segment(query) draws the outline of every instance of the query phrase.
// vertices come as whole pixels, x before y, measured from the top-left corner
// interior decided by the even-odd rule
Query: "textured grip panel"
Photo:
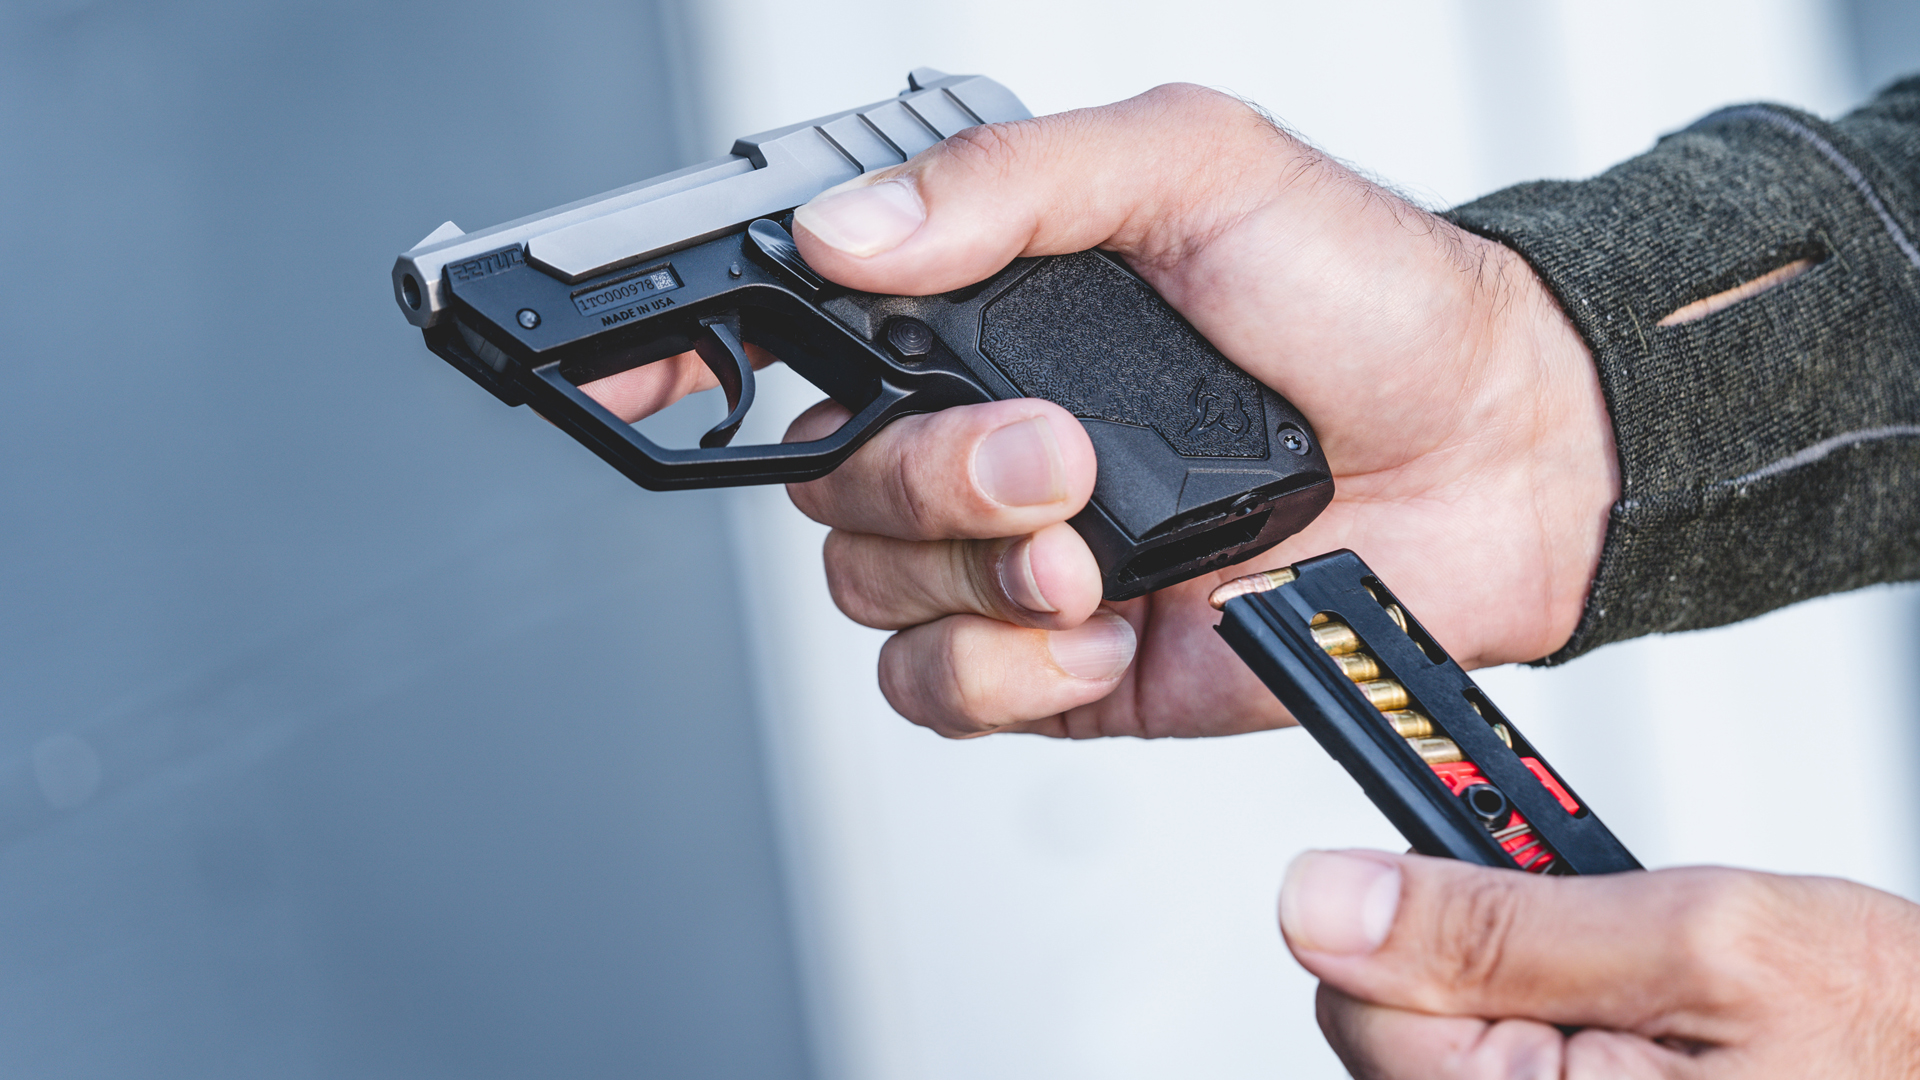
[[[1023,394],[1053,400],[1078,417],[1153,428],[1182,456],[1265,459],[1268,454],[1266,417],[1258,384],[1219,353],[1142,281],[1096,252],[1043,259],[1028,275],[989,304],[983,315],[981,350]]]

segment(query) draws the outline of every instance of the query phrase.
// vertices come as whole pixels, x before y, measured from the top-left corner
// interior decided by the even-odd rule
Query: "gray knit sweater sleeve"
[[[1520,252],[1552,290],[1592,351],[1614,426],[1623,480],[1582,622],[1551,663],[1633,635],[1716,626],[1821,594],[1920,576],[1920,77],[1897,83],[1866,107],[1834,123],[1769,104],[1726,109],[1660,141],[1652,151],[1587,181],[1526,183],[1459,207],[1448,218]],[[1804,259],[1814,265],[1797,277],[1696,321],[1659,326],[1670,313]]]

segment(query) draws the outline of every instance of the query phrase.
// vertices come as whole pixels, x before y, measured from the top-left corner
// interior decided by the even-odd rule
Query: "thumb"
[[[1418,856],[1351,851],[1303,853],[1289,868],[1281,899],[1281,922],[1289,947],[1307,970],[1350,997],[1405,1010],[1450,1016],[1509,1017],[1710,1041],[1725,1028],[1712,1026],[1711,1016],[1754,985],[1767,966],[1755,948],[1798,932],[1778,918],[1794,880],[1711,867],[1587,877],[1543,877]]]
[[[821,194],[795,212],[796,239],[809,265],[853,289],[925,296],[981,281],[1019,256],[1072,253],[1103,245],[1126,255],[1140,254],[1142,246],[1177,244],[1176,237],[1204,236],[1271,193],[1265,185],[1234,183],[1249,171],[1284,168],[1273,160],[1275,140],[1287,141],[1270,122],[1238,99],[1195,86],[1164,86],[1120,103],[1017,122],[979,126],[957,134],[902,165],[869,173]]]

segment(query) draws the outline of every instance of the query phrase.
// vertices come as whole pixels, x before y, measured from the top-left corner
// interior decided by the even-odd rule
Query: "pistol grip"
[[[824,307],[869,339],[901,350],[889,329],[906,318],[926,323],[997,397],[1040,397],[1057,402],[1082,421],[1095,447],[1099,468],[1093,498],[1072,523],[1087,541],[1102,569],[1105,596],[1124,600],[1253,557],[1304,527],[1333,498],[1331,473],[1306,420],[1290,404],[1228,361],[1127,267],[1101,252],[1020,261],[987,283],[940,297],[908,298],[854,294],[827,302]]]

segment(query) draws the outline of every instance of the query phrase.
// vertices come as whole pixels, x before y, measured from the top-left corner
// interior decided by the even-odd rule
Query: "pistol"
[[[1053,400],[1081,420],[1097,452],[1097,479],[1091,500],[1071,521],[1098,560],[1107,599],[1125,600],[1255,556],[1306,526],[1333,498],[1332,475],[1309,425],[1295,408],[1224,358],[1120,259],[1100,251],[1017,260],[990,279],[944,295],[909,297],[859,293],[826,281],[802,260],[791,237],[791,210],[832,186],[905,160],[968,127],[1030,117],[1016,96],[991,79],[918,69],[897,97],[737,140],[724,157],[495,227],[465,234],[449,221],[399,257],[391,273],[395,300],[434,352],[508,406],[528,406],[644,488],[662,490],[807,481],[824,476],[893,419],[959,405],[1023,396]],[[692,447],[661,447],[579,389],[586,383],[691,350],[711,369],[725,395],[727,415]],[[809,442],[739,446],[731,444],[756,396],[747,344],[766,350],[852,414],[835,433]]]
[[[1641,869],[1636,859],[1355,553],[1343,549],[1289,566],[1235,579],[1212,591],[1210,604],[1224,613],[1218,632],[1421,854],[1549,875],[1589,875]]]

